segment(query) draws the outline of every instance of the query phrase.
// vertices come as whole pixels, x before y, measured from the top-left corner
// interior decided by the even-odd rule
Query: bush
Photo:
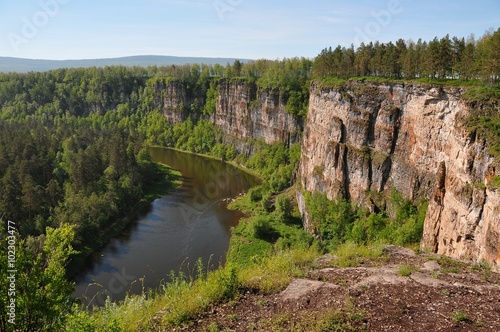
[[[279,234],[274,228],[271,224],[269,217],[265,216],[255,216],[251,222],[252,236],[258,239],[261,239],[270,242],[275,242],[279,236]]]
[[[282,222],[286,222],[291,215],[292,211],[292,204],[290,198],[286,196],[282,195],[278,195],[276,198],[275,205],[275,210],[278,220]]]
[[[418,243],[421,239],[427,206],[427,202],[421,202],[416,205],[409,200],[403,198],[400,193],[393,191],[391,195],[391,205],[395,215],[393,219],[389,218],[385,213],[371,214],[366,210],[355,206],[344,200],[337,200],[329,201],[324,193],[305,193],[306,203],[315,232],[319,235],[326,246],[335,246],[349,240],[359,244],[368,244],[380,241],[384,241],[400,245],[406,245]]]
[[[249,197],[252,202],[258,202],[262,200],[262,189],[260,188],[251,188],[248,192]]]

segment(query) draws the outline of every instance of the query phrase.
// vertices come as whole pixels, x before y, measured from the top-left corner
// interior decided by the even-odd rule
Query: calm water
[[[230,228],[236,225],[241,216],[240,212],[227,210],[227,198],[233,198],[257,184],[257,180],[249,174],[222,162],[163,148],[151,148],[151,155],[155,161],[164,163],[181,172],[183,176],[182,186],[165,196],[154,201],[151,205],[150,211],[131,224],[118,238],[112,239],[106,247],[90,256],[88,265],[76,280],[77,284],[74,297],[80,298],[86,303],[94,305],[102,305],[108,296],[114,301],[123,299],[127,293],[141,293],[142,289],[157,288],[160,283],[168,281],[168,274],[172,271],[192,272],[196,262],[200,257],[206,266],[215,267],[222,263],[229,245]]]

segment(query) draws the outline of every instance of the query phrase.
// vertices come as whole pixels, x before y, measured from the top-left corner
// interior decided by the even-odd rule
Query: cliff
[[[251,139],[260,138],[265,140],[268,144],[280,141],[288,145],[294,143],[298,140],[298,135],[300,128],[293,116],[286,112],[284,103],[281,99],[278,91],[267,89],[259,89],[256,85],[242,81],[232,81],[224,80],[219,83],[219,99],[218,97],[215,118],[215,125],[225,133],[239,139]]]
[[[218,94],[215,113],[204,118],[211,121],[224,133],[224,139],[229,142],[234,143],[240,150],[245,149],[248,142],[255,139],[262,139],[267,143],[282,142],[289,145],[298,141],[301,128],[297,120],[285,110],[285,105],[280,96],[279,91],[259,88],[256,84],[241,80],[231,80],[221,79],[218,84]],[[189,96],[185,83],[178,81],[170,81],[166,86],[162,86],[157,89],[162,93],[155,93],[161,98],[154,102],[161,107],[167,120],[172,123],[179,123],[187,119],[189,115],[195,118],[202,117],[201,111],[190,111],[202,109],[195,106],[204,104],[204,96]]]
[[[186,83],[180,80],[169,80],[167,81],[161,81],[157,82],[154,91],[154,105],[163,110],[163,113],[167,121],[174,124],[180,123],[184,121],[190,116],[195,120],[199,118],[202,112],[192,112],[191,110],[196,108],[205,103],[205,96],[201,94],[197,94],[189,93]]]
[[[487,182],[499,172],[485,142],[466,130],[463,121],[473,110],[462,100],[464,89],[454,88],[430,87],[417,84],[385,84],[350,82],[338,88],[323,88],[313,83],[311,89],[308,116],[305,124],[299,177],[303,190],[325,192],[329,198],[344,197],[369,207],[373,210],[384,209],[385,200],[378,198],[387,194],[393,188],[412,200],[422,197],[429,200],[421,248],[460,259],[485,260],[500,269],[500,192],[490,187]],[[305,227],[309,227],[303,198],[299,192],[298,201],[305,220]]]

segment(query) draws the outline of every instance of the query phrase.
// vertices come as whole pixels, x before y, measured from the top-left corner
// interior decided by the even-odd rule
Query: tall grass
[[[118,304],[107,302],[105,306],[91,313],[76,307],[68,319],[66,331],[90,331],[143,331],[160,330],[186,324],[211,306],[232,299],[237,298],[242,291],[249,289],[266,294],[276,292],[287,286],[293,277],[303,276],[319,253],[313,249],[303,249],[301,250],[277,251],[243,268],[237,268],[230,264],[216,270],[208,272],[202,272],[199,268],[196,280],[179,273],[172,273],[170,277],[171,281],[163,285],[160,291],[139,295],[129,296]]]

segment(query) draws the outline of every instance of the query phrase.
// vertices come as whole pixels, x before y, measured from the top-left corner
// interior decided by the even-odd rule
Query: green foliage
[[[265,294],[281,290],[295,277],[304,276],[308,268],[317,256],[317,251],[301,249],[297,250],[271,252],[261,255],[259,259],[237,268],[230,263],[214,271],[199,273],[197,279],[189,278],[182,274],[171,273],[170,282],[166,283],[156,292],[128,297],[119,304],[106,303],[104,308],[96,308],[90,313],[84,309],[73,306],[66,317],[65,325],[59,330],[66,331],[128,331],[169,330],[187,324],[209,308],[222,302],[231,300],[238,297],[242,290],[251,289]]]
[[[256,216],[250,219],[249,224],[251,228],[251,235],[258,239],[264,240],[268,242],[274,242],[279,236],[279,235],[271,224],[270,218],[265,216]]]
[[[356,325],[361,322],[365,319],[366,314],[358,309],[351,305],[351,306],[344,310],[329,308],[320,313],[320,317],[317,318],[314,323],[314,328],[310,330],[317,332],[342,331],[357,331],[361,330]]]
[[[275,202],[275,213],[278,219],[282,222],[287,222],[292,215],[293,206],[292,205],[291,199],[287,196],[282,194],[277,196]]]
[[[463,322],[467,322],[470,320],[468,314],[462,311],[458,310],[454,310],[451,315],[451,319],[452,318],[454,322],[459,323]]]
[[[498,110],[498,100],[500,97],[500,86],[488,87],[468,90],[464,97],[468,103],[475,107],[475,111],[468,117],[464,119],[466,127],[474,138],[485,139],[488,145],[490,153],[498,160],[500,160],[500,113]]]
[[[391,195],[391,205],[395,213],[395,218],[391,219],[384,213],[371,213],[344,200],[329,201],[325,195],[318,192],[305,194],[307,208],[315,231],[327,245],[334,247],[346,241],[362,244],[374,243],[380,241],[402,245],[407,245],[419,242],[422,235],[427,203],[423,202],[416,206],[409,200],[403,198],[400,193],[393,191]]]
[[[442,268],[442,272],[445,273],[459,273],[464,269],[465,265],[463,262],[458,261],[446,256],[438,256],[440,257],[436,260]]]
[[[324,79],[328,77],[340,77],[344,78],[366,76],[396,79],[416,79],[423,82],[429,79],[438,79],[442,80],[459,79],[464,82],[473,79],[480,79],[494,83],[500,81],[500,28],[496,31],[488,31],[482,38],[475,40],[473,36],[467,39],[447,36],[440,39],[436,38],[430,41],[405,41],[400,39],[395,42],[382,43],[378,42],[363,43],[356,49],[352,46],[348,48],[339,46],[333,49],[331,47],[323,49],[315,59],[312,69],[312,77],[321,79],[319,84],[325,87],[338,87],[341,82],[336,79]]]
[[[404,276],[410,276],[411,274],[415,269],[414,267],[404,264],[403,264],[398,267],[398,271],[397,271],[399,275]]]
[[[10,239],[4,227],[5,223],[2,219],[2,225],[0,231],[2,248],[7,248],[8,240],[15,238],[14,250],[16,254],[15,261],[15,268],[7,268],[7,250],[0,250],[0,277],[5,281],[10,274],[7,270],[16,270],[15,279],[15,293],[8,297],[9,282],[1,282],[0,303],[2,307],[6,308],[11,299],[15,299],[16,308],[15,313],[15,328],[20,331],[59,331],[64,324],[66,318],[62,313],[69,309],[69,297],[74,288],[73,282],[67,281],[65,267],[71,256],[77,253],[71,246],[74,235],[74,227],[62,224],[58,229],[47,228],[46,236],[36,239],[31,237],[25,240],[21,239],[18,233],[9,233]],[[0,319],[0,325],[3,331],[7,331],[8,322],[7,311],[3,309]]]
[[[310,214],[312,224],[318,234],[323,240],[330,241],[335,244],[343,242],[350,231],[355,220],[355,212],[354,212],[351,204],[344,200],[340,200],[335,203],[330,203],[325,194],[315,192],[312,194],[306,193],[306,202],[307,208]]]
[[[98,315],[93,314],[86,310],[83,310],[79,307],[76,304],[71,310],[67,317],[65,326],[63,331],[68,332],[78,331],[85,332],[93,332],[97,331],[108,332],[120,332],[124,330],[121,325],[116,318],[112,318],[106,317],[109,315],[108,310],[102,312],[102,319],[98,319]]]
[[[265,144],[261,142],[254,143],[255,149],[254,153],[247,160],[246,165],[250,168],[255,170],[264,177],[264,181],[263,192],[268,192],[273,193],[281,191],[290,186],[292,174],[297,167],[300,159],[300,145],[297,143],[288,148],[281,143],[277,143],[270,145]]]
[[[203,110],[203,114],[208,115],[214,114],[216,110],[216,104],[218,96],[218,89],[217,85],[212,82],[211,84],[210,82],[210,87],[207,91],[206,96],[206,101]]]
[[[335,247],[333,251],[337,257],[335,261],[335,265],[341,267],[356,267],[366,259],[377,260],[383,255],[383,249],[384,245],[381,243],[373,243],[369,245],[365,245],[356,243],[352,241],[348,241]]]
[[[483,85],[478,87],[474,87],[467,89],[462,98],[466,101],[469,102],[481,101],[485,103],[493,104],[497,103],[500,98],[500,87],[497,83],[497,85]]]
[[[262,188],[260,187],[256,187],[258,188],[251,188],[248,192],[249,197],[252,202],[258,202],[262,200]]]
[[[52,71],[46,73],[0,74],[0,183],[4,189],[0,193],[0,213],[18,224],[21,238],[44,235],[47,226],[56,227],[63,223],[74,225],[75,235],[73,245],[82,255],[72,260],[70,269],[76,266],[92,249],[100,245],[145,205],[144,197],[150,198],[161,193],[155,185],[164,184],[162,194],[174,178],[168,170],[151,163],[147,148],[147,144],[165,144],[168,140],[167,134],[170,127],[154,105],[154,90],[162,84],[160,79],[146,81],[147,72],[143,69],[115,67],[101,69],[96,68]]]

